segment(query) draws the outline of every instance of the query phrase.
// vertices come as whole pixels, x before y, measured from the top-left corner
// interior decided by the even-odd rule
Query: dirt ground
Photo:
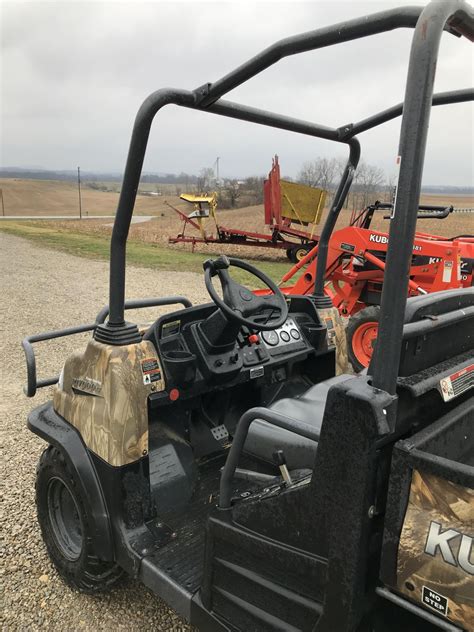
[[[86,596],[72,591],[62,583],[48,559],[40,535],[35,513],[34,484],[36,462],[46,444],[26,429],[26,417],[31,408],[44,402],[52,396],[48,388],[41,390],[33,400],[26,399],[22,391],[26,371],[20,342],[25,335],[92,321],[101,307],[107,302],[108,264],[74,257],[66,254],[42,249],[25,240],[0,233],[2,351],[2,396],[0,402],[2,445],[3,453],[0,466],[1,496],[0,521],[1,525],[0,574],[4,598],[3,612],[0,616],[3,630],[143,630],[182,631],[190,629],[173,611],[139,584],[130,580],[103,597]],[[192,273],[162,273],[130,267],[127,272],[127,297],[132,298],[181,293],[187,294],[193,302],[204,302],[207,296],[202,276]],[[44,377],[58,373],[66,356],[75,348],[84,344],[80,337],[37,344],[39,353],[38,374]],[[135,323],[155,319],[160,310],[143,310]]]

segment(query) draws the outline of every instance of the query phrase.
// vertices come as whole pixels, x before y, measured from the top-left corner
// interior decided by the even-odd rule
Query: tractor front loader
[[[388,233],[371,229],[371,223],[375,212],[381,210],[393,212],[393,204],[375,202],[359,213],[354,213],[349,225],[332,233],[328,243],[326,267],[324,277],[326,294],[343,317],[349,318],[346,332],[349,361],[357,372],[369,366],[377,336],[389,240]],[[474,236],[464,235],[448,238],[426,233],[416,232],[409,273],[408,296],[414,296],[473,285],[474,253]],[[318,247],[316,246],[281,279],[280,287],[285,294],[307,295],[313,293],[318,261]],[[453,212],[454,208],[421,205],[418,211],[418,219],[443,219]],[[287,283],[304,268],[304,272],[292,286]]]

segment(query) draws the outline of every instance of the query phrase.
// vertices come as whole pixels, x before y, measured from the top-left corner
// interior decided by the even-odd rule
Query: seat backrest
[[[434,366],[449,359],[474,349],[474,288],[463,288],[450,290],[409,298],[407,302],[402,348],[399,369],[399,376],[404,377],[409,376]]]

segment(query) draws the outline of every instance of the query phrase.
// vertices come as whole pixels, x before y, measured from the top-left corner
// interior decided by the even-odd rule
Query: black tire
[[[367,351],[364,351],[364,347],[361,348],[361,333],[366,327],[366,335],[369,335],[369,343],[365,345],[365,349],[370,345],[373,350],[375,341],[373,338],[373,327],[372,323],[376,323],[378,328],[380,313],[380,306],[374,305],[365,308],[350,317],[346,330],[346,334],[349,360],[355,372],[359,372],[368,366],[369,360]]]
[[[82,495],[74,475],[70,470],[61,451],[50,445],[41,455],[37,469],[36,482],[36,499],[38,519],[45,544],[50,558],[63,580],[70,586],[82,592],[95,593],[110,589],[123,575],[122,569],[115,563],[100,560],[94,553],[91,544],[90,529],[84,507],[87,501]]]
[[[314,246],[310,244],[301,244],[291,248],[289,251],[288,257],[292,263],[296,263],[300,261],[303,257],[307,255],[308,253]]]
[[[286,255],[290,262],[293,262],[293,259],[292,248],[290,248],[286,250]]]

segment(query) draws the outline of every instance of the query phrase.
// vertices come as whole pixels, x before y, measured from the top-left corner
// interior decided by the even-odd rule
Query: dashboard
[[[332,351],[328,338],[325,324],[320,319],[312,298],[304,296],[292,296],[289,300],[289,316],[282,326],[268,331],[257,331],[244,326],[240,327],[235,337],[221,345],[210,344],[199,325],[208,320],[218,309],[213,303],[180,310],[160,317],[144,336],[156,345],[165,376],[166,391],[152,395],[152,407],[166,402],[171,391],[185,399],[190,399],[208,392],[250,382],[257,384],[282,382],[288,379],[295,364],[303,362],[311,356],[326,355]],[[261,315],[271,325],[272,313]]]

